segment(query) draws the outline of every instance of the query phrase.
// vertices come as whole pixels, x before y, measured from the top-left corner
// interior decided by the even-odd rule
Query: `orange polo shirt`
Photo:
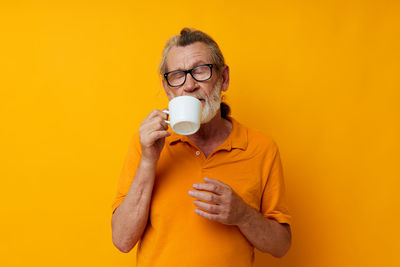
[[[281,163],[278,148],[272,139],[257,131],[245,127],[232,118],[228,118],[232,121],[232,130],[228,138],[212,153],[206,158],[202,151],[186,136],[182,136],[174,133],[166,139],[157,167],[148,223],[142,236],[138,243],[137,260],[137,267],[174,267],[178,266],[193,267],[243,267],[252,266],[254,257],[254,248],[236,226],[226,225],[202,217],[193,212],[198,207],[192,202],[196,199],[187,194],[194,183],[204,183],[203,177],[217,179],[231,187],[246,203],[262,213],[266,217],[282,223],[290,223],[291,218],[289,214],[285,200],[285,189]],[[115,200],[112,206],[112,212],[120,205],[127,193],[133,179],[141,157],[139,134],[135,134],[123,167]]]

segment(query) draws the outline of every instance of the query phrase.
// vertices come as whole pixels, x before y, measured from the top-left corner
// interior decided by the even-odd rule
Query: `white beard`
[[[220,108],[221,100],[221,88],[222,80],[219,80],[214,87],[211,94],[209,99],[208,99],[204,96],[201,98],[205,99],[205,104],[203,108],[202,109],[201,120],[201,124],[207,123],[213,119],[216,115]]]
[[[207,123],[213,119],[216,115],[220,108],[220,106],[222,98],[221,94],[222,80],[219,80],[215,85],[210,96],[210,98],[207,98],[207,96],[200,92],[192,95],[193,94],[186,94],[193,97],[194,97],[198,99],[204,99],[205,103],[203,107],[202,106],[200,122],[202,124]],[[176,97],[172,91],[170,91],[170,92],[174,99]]]

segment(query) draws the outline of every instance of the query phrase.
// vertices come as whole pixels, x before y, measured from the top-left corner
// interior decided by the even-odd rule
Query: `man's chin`
[[[209,116],[201,116],[200,123],[200,124],[204,124],[208,123],[213,120],[216,116],[219,110],[220,109],[216,110],[213,114],[210,115],[209,113]]]
[[[211,117],[205,117],[205,118],[202,116],[201,115],[200,124],[205,124],[209,122],[213,119],[213,117],[209,118]]]

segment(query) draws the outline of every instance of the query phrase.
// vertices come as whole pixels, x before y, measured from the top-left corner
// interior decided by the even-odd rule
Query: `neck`
[[[221,113],[219,109],[216,116],[212,120],[207,123],[202,124],[199,130],[195,134],[187,136],[197,144],[207,143],[211,141],[216,142],[214,141],[224,140],[228,137],[232,129],[232,125],[230,121],[221,117]]]

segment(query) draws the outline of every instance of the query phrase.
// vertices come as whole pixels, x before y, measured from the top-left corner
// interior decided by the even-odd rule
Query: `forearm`
[[[145,228],[147,223],[151,199],[155,176],[155,164],[149,164],[141,161],[139,165],[132,183],[128,192],[124,200],[116,210],[112,217],[112,236],[113,242],[117,248],[123,252],[129,252],[135,245],[140,238]]]
[[[289,227],[282,225],[276,221],[264,217],[261,213],[249,206],[245,216],[244,217],[243,222],[238,225],[239,228],[242,233],[252,245],[261,251],[269,253],[275,257],[280,257],[284,256],[290,247],[291,239],[291,235]]]

